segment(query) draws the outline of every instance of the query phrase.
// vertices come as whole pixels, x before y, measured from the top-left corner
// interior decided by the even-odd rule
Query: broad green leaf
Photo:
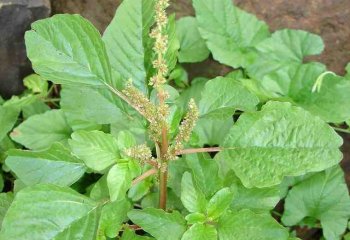
[[[34,93],[46,94],[48,90],[48,82],[36,74],[32,74],[26,77],[25,77],[23,81],[24,85]]]
[[[26,188],[18,192],[3,221],[2,228],[0,235],[0,239],[33,239],[38,240],[61,239],[74,239],[95,240],[99,214],[99,206],[95,202],[84,196],[79,194],[72,190],[66,187],[60,187],[52,185],[41,184]]]
[[[78,86],[84,85],[88,85],[104,87],[107,85],[111,87],[115,87],[113,82],[111,69],[105,47],[98,30],[88,21],[79,15],[58,14],[53,17],[38,21],[32,24],[32,30],[26,32],[25,37],[28,58],[31,60],[34,70],[45,79],[52,81],[58,84],[66,84]]]
[[[259,112],[247,113],[242,114],[238,121],[231,129],[223,145],[224,150],[215,157],[220,161],[221,168],[226,170],[233,169],[242,182],[245,187],[269,187],[279,184],[285,176],[296,176],[311,172],[321,171],[330,167],[336,164],[342,159],[342,155],[339,149],[343,142],[340,136],[337,135],[334,130],[319,118],[312,115],[308,112],[298,107],[293,106],[289,103],[273,102],[269,102]]]
[[[103,132],[99,131],[87,131],[79,130],[81,131],[74,132],[71,137],[72,139],[69,140],[69,144],[72,150],[73,154],[77,156],[84,161],[87,166],[93,170],[99,172],[103,171],[115,163],[120,157],[117,141],[111,134],[107,134]]]
[[[42,114],[46,112],[47,111],[51,110],[49,106],[39,99],[37,99],[37,100],[30,104],[22,107],[22,112],[24,119],[26,119],[34,115]]]
[[[280,199],[280,190],[278,186],[271,187],[265,188],[248,188],[244,187],[239,178],[235,176],[234,172],[232,170],[227,173],[225,181],[225,185],[229,186],[234,195],[234,199],[231,203],[230,208],[237,211],[244,209],[248,209],[258,213],[263,212],[267,212],[271,210],[276,206]]]
[[[349,240],[350,238],[350,233],[346,233],[348,234],[344,235],[344,240]]]
[[[128,213],[128,217],[130,218],[132,222],[142,227],[143,231],[144,230],[153,236],[158,240],[180,240],[182,235],[186,230],[186,221],[180,213],[175,211],[171,213],[167,213],[160,209],[149,208],[141,210],[133,210]]]
[[[151,189],[154,184],[152,180],[154,179],[150,177],[131,187],[128,192],[128,198],[132,199],[133,202],[137,202],[141,200],[143,197],[149,193]]]
[[[131,204],[125,199],[124,199],[117,201],[108,203],[104,205],[101,211],[101,215],[99,225],[97,232],[97,236],[98,234],[97,240],[106,240],[105,236],[109,237],[110,238],[115,238],[118,234],[122,226],[122,224],[127,218],[127,213],[130,209],[131,208]]]
[[[183,160],[186,161],[188,168],[192,174],[196,187],[203,193],[204,193],[206,198],[211,198],[216,192],[222,188],[222,181],[219,176],[219,169],[217,163],[211,158],[209,154],[205,153],[201,154],[190,154],[183,157]]]
[[[154,0],[129,0],[127,1],[123,1],[118,8],[114,18],[104,33],[103,38],[112,67],[121,74],[124,79],[132,79],[135,86],[145,93],[148,93],[148,84],[146,81],[146,74],[145,63],[147,56],[145,53],[147,45],[150,40],[148,34],[150,29],[154,22]]]
[[[135,234],[135,232],[127,228],[123,231],[123,234],[121,238],[121,240],[153,240],[155,239],[150,237],[144,236],[140,236]]]
[[[350,100],[349,96],[350,88],[350,81],[344,78],[330,74],[324,75],[319,91],[313,91],[313,87],[318,78],[326,71],[326,67],[321,64],[314,63],[312,64],[305,64],[289,72],[289,76],[292,78],[288,96],[292,98],[295,103],[314,114],[319,116],[324,120],[328,122],[339,123],[350,119]]]
[[[175,193],[172,189],[168,189],[167,194],[167,210],[170,211],[177,210],[175,211],[187,212],[182,204],[180,199]],[[159,206],[159,193],[157,192],[152,192],[144,197],[141,202],[141,206],[143,209],[148,208],[158,208]]]
[[[115,201],[119,200],[124,199],[127,191],[131,186],[132,176],[129,167],[128,163],[118,163],[111,168],[107,176],[107,183],[110,195],[111,201]]]
[[[183,88],[187,87],[189,84],[188,74],[186,70],[183,66],[178,64],[178,65],[174,66],[176,67],[171,72],[168,78],[169,81],[174,81],[174,82],[178,87]]]
[[[168,22],[166,30],[166,32],[168,36],[168,47],[165,55],[165,59],[167,63],[168,67],[168,74],[175,68],[178,58],[178,51],[180,47],[180,44],[176,34],[176,21],[175,14],[171,14],[168,18]]]
[[[306,32],[306,31],[285,29],[285,30],[276,31],[272,36],[259,44],[256,47],[259,53],[259,56],[254,63],[248,67],[248,71],[251,76],[256,79],[262,81],[264,86],[268,86],[267,89],[274,92],[284,94],[288,91],[288,83],[280,80],[285,78],[285,75],[291,67],[299,66],[303,61],[306,56],[319,54],[323,51],[324,45],[322,39],[317,35]]]
[[[7,192],[9,193],[0,193],[0,225],[1,227],[4,218],[13,200],[14,196],[12,192]]]
[[[205,223],[207,219],[207,216],[205,214],[199,213],[191,213],[189,214],[185,217],[185,218],[188,224]]]
[[[283,227],[276,222],[269,214],[256,214],[249,210],[243,210],[238,212],[230,212],[221,217],[219,220],[217,227],[219,238],[221,240],[245,240],[249,239],[260,240],[289,240],[289,234],[288,230]]]
[[[26,94],[28,95],[20,96],[12,96],[11,99],[7,100],[3,105],[3,107],[8,107],[22,109],[22,108],[31,104],[37,100],[38,99],[36,95],[30,94]]]
[[[193,135],[194,133],[198,138],[194,144],[200,146],[208,145],[210,146],[219,145],[222,143],[226,136],[232,126],[233,122],[232,116],[229,116],[224,119],[202,118],[198,120],[193,131]]]
[[[1,125],[0,132],[0,141],[2,141],[10,130],[13,128],[17,120],[19,113],[20,112],[18,108],[14,107],[8,107],[0,106],[0,127]]]
[[[196,18],[192,17],[183,17],[176,22],[176,33],[180,43],[179,57],[179,62],[184,63],[189,62],[191,63],[196,62],[200,62],[208,58],[210,53],[208,49],[204,40],[201,36],[198,29],[198,24]]]
[[[16,142],[21,144],[27,148],[35,150],[40,150],[49,148],[54,142],[66,142],[70,135],[72,131],[65,118],[64,114],[62,110],[52,110],[39,115],[32,116],[15,128],[11,134],[11,138]]]
[[[231,0],[194,0],[193,3],[196,13],[196,18],[198,22],[200,34],[206,42],[207,46],[212,53],[214,58],[221,63],[235,68],[244,67],[251,63],[254,58],[253,53],[251,49],[263,40],[270,36],[268,27],[264,22],[260,21],[254,16],[243,11],[234,6]]]
[[[238,81],[228,78],[218,77],[214,79],[207,82],[203,91],[202,92],[202,98],[199,104],[199,108],[200,116],[203,117],[222,119],[232,116],[235,110],[251,111],[255,110],[256,106],[259,102],[259,100],[256,96],[252,94]]]
[[[196,187],[191,174],[189,172],[185,172],[183,175],[181,183],[181,200],[183,204],[189,212],[197,212],[204,213],[206,208],[207,203],[205,197],[205,195]]]
[[[61,93],[61,100],[60,104],[62,109],[64,112],[68,122],[73,129],[74,130],[78,130],[82,129],[89,130],[95,130],[99,128],[99,124],[109,124],[116,121],[123,116],[121,109],[120,101],[107,90],[102,88],[96,89],[86,86],[80,86],[79,88],[70,86],[63,86]]]
[[[207,212],[208,216],[212,219],[216,219],[220,217],[227,209],[230,205],[233,199],[234,199],[234,195],[229,188],[224,188],[220,190],[209,200],[207,207]]]
[[[187,110],[188,104],[191,98],[192,98],[195,100],[196,104],[199,104],[200,101],[202,96],[202,92],[208,79],[204,78],[196,78],[191,81],[191,86],[183,91],[181,92],[180,96],[177,101],[177,103],[184,111]]]
[[[127,131],[131,132],[134,136],[138,144],[143,144],[148,141],[147,124],[146,120],[145,120],[138,116],[134,116],[130,118],[129,117],[124,115],[124,116],[120,118],[116,118],[114,122],[111,125],[111,134],[116,137],[118,137],[119,133],[123,131]]]
[[[191,170],[188,166],[186,161],[183,159],[185,159],[185,156],[182,156],[181,160],[177,161],[170,161],[169,164],[169,170],[168,170],[170,178],[169,176],[168,181],[168,188],[172,189],[179,198],[181,197],[181,181],[178,180],[182,178],[182,177],[185,172],[190,172]],[[192,155],[186,155],[186,158],[187,157]],[[195,155],[194,158],[196,158],[196,154],[193,154]]]
[[[119,132],[117,137],[118,147],[121,152],[121,155],[125,155],[123,152],[127,149],[131,148],[137,145],[136,140],[134,137],[134,135],[129,131],[122,131],[120,132]],[[126,155],[125,157],[127,157]]]
[[[350,199],[347,187],[344,180],[344,175],[340,167],[337,167],[318,173],[293,187],[289,192],[286,199],[285,210],[282,219],[283,223],[288,226],[296,225],[306,218],[309,217],[320,220],[324,236],[327,239],[340,239],[340,237],[345,230],[350,216]]]
[[[90,193],[90,198],[97,201],[106,201],[110,199],[109,195],[109,191],[107,183],[107,174],[104,174],[92,187]]]
[[[50,149],[39,152],[35,152],[16,149],[11,150],[8,152],[8,156],[6,160],[6,164],[24,184],[28,186],[40,183],[50,183],[63,186],[69,186],[76,182],[85,172],[86,168],[82,161],[72,156],[69,150],[65,148],[62,144],[57,143],[52,145]]]
[[[4,136],[6,137],[1,140],[3,141],[0,141],[0,163],[3,163],[7,156],[7,152],[8,150],[16,148],[16,147],[13,141],[7,136]],[[3,164],[3,169],[6,168],[5,164],[4,166]],[[6,170],[8,170],[7,168]]]
[[[181,239],[182,240],[196,240],[194,239],[203,240],[217,240],[217,232],[214,226],[206,224],[194,224],[185,232]]]

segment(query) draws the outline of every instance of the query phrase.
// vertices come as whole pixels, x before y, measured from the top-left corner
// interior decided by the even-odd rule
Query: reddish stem
[[[177,153],[177,155],[192,154],[197,153],[214,152],[219,152],[223,150],[222,148],[218,147],[213,147],[209,148],[201,148],[187,149],[181,150],[181,151]]]
[[[157,173],[157,169],[152,168],[152,169],[149,170],[144,173],[132,181],[132,184],[133,186],[137,184],[148,177],[153,175]]]

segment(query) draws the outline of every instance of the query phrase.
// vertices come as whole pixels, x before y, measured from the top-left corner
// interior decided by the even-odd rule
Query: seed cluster
[[[176,155],[184,148],[184,143],[188,142],[190,139],[191,134],[199,117],[199,112],[194,100],[192,98],[189,102],[188,107],[188,111],[186,115],[179,128],[179,132],[175,138],[174,144],[170,147],[167,154],[167,159],[172,160],[176,159]]]
[[[125,154],[131,158],[135,159],[144,164],[153,160],[151,149],[145,144],[143,144],[127,149],[125,152]]]
[[[166,82],[166,77],[168,73],[168,68],[167,63],[165,57],[168,47],[168,36],[166,33],[166,28],[168,21],[166,12],[166,8],[170,5],[168,0],[157,0],[155,8],[155,18],[156,24],[150,33],[150,37],[154,39],[155,41],[153,49],[157,57],[153,62],[153,66],[157,71],[156,75],[151,78],[149,84],[154,87],[159,91]]]

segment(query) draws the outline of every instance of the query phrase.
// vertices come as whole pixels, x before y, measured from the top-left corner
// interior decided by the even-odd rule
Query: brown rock
[[[36,20],[50,16],[50,4],[49,0],[0,0],[0,58],[0,94],[4,97],[9,97],[14,94],[19,94],[23,89],[22,82],[22,78],[32,72],[31,66],[26,56],[24,40],[24,34],[26,30],[30,29],[30,24]]]
[[[249,12],[256,14],[261,19],[265,20],[270,25],[272,30],[287,28],[293,28],[306,30],[321,35],[325,42],[326,48],[324,53],[315,59],[326,64],[330,70],[343,74],[346,63],[350,62],[350,28],[347,27],[350,20],[350,0],[311,0],[307,1],[303,0],[235,0],[238,6]],[[79,13],[91,20],[102,32],[113,16],[116,9],[121,0],[53,0],[52,4],[55,13],[63,12],[74,13]],[[193,15],[193,9],[191,5],[191,0],[172,0],[170,11],[175,12],[178,17],[189,15]]]

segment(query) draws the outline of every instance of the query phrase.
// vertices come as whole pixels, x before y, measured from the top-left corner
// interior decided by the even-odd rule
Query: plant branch
[[[106,85],[110,90],[110,91],[116,95],[124,101],[133,108],[141,115],[147,120],[149,121],[142,111],[139,108],[133,104],[127,96],[118,90],[107,84]]]
[[[178,152],[177,155],[193,154],[197,153],[214,152],[219,152],[223,150],[223,148],[219,147],[212,147],[210,148],[198,148],[188,149],[184,149]]]
[[[332,128],[336,131],[345,133],[350,134],[350,129],[346,129],[335,127]]]
[[[153,168],[149,170],[144,173],[132,181],[132,186],[136,185],[137,184],[147,178],[157,173],[158,172],[157,169]]]

